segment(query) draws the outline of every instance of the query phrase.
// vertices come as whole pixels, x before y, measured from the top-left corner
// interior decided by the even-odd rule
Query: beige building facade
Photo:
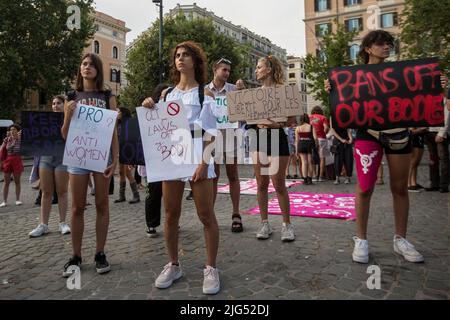
[[[96,32],[88,47],[85,48],[84,53],[95,53],[99,55],[103,63],[103,67],[105,86],[111,89],[115,95],[119,95],[121,90],[125,87],[127,83],[125,78],[126,50],[126,35],[131,30],[126,27],[126,23],[122,20],[116,19],[104,13],[96,11],[95,14],[95,24]]]
[[[397,39],[400,32],[399,24],[401,14],[404,9],[405,4],[405,0],[305,0],[305,17],[304,21],[306,26],[306,44],[307,52],[316,55],[320,54],[320,44],[321,38],[326,31],[336,31],[337,27],[335,21],[345,25],[348,31],[355,29],[360,30],[358,34],[349,45],[349,51],[350,57],[356,61],[356,59],[362,39],[368,32],[378,29],[382,29],[391,33]],[[401,48],[401,43],[397,42],[396,46],[391,53],[391,60],[395,60]]]
[[[307,81],[306,77],[304,60],[300,57],[289,56],[287,57],[288,65],[288,70],[287,74],[288,78],[288,83],[291,85],[297,85],[299,89],[301,102],[302,107],[304,112],[309,112],[308,104],[308,100],[307,87]]]

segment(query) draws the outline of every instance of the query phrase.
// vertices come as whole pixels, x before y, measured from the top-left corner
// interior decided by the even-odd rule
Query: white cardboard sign
[[[72,117],[67,138],[66,140],[63,164],[70,167],[75,167],[102,173],[107,167],[110,154],[112,139],[118,113],[119,112],[86,105],[78,104]]]

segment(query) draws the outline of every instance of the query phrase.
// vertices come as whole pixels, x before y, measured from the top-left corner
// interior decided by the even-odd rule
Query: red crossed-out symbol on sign
[[[169,115],[174,116],[176,116],[180,111],[180,106],[176,103],[170,103],[167,107],[167,111]]]

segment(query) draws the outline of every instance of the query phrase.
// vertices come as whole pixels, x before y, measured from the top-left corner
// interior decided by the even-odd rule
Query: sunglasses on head
[[[219,59],[215,64],[216,65],[220,65],[218,64],[224,63],[230,65],[232,64],[230,60],[223,58]]]

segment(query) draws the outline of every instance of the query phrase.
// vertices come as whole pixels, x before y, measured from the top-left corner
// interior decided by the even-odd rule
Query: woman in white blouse
[[[174,281],[182,277],[182,272],[178,257],[178,228],[183,194],[186,180],[190,182],[193,193],[198,216],[204,227],[207,256],[204,272],[203,294],[217,294],[220,290],[219,274],[216,264],[219,240],[219,230],[214,211],[213,198],[213,181],[215,177],[214,168],[209,161],[210,157],[202,157],[202,161],[198,166],[193,176],[177,180],[163,181],[163,195],[166,218],[164,231],[167,249],[170,260],[156,280],[155,287],[162,289],[170,287]],[[213,113],[215,103],[214,96],[208,89],[204,89],[207,79],[207,63],[205,54],[199,46],[190,41],[178,44],[175,48],[172,57],[172,79],[174,86],[163,91],[161,100],[168,101],[182,100],[187,112],[191,131],[202,130],[210,132],[216,128],[216,119]],[[146,98],[142,105],[148,108],[153,108],[156,102],[151,98]],[[204,151],[211,142],[204,141],[202,145]],[[205,140],[210,141],[207,137]]]

